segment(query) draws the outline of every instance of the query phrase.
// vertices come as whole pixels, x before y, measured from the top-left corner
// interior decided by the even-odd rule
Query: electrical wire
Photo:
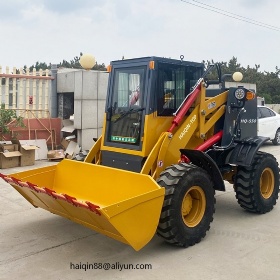
[[[216,10],[221,11],[227,13],[231,15],[238,16],[236,17],[242,18],[248,20],[252,22],[258,23],[269,27],[274,28],[278,30],[280,30],[280,28],[276,26],[271,25],[258,21],[251,19],[247,17],[241,16],[237,14],[229,12],[226,11],[212,6],[198,1],[193,0],[191,1],[196,2],[202,5],[210,7],[216,9]]]
[[[232,13],[226,11],[203,3],[198,1],[193,0],[193,2],[195,2],[199,4],[195,4],[185,0],[179,0],[182,2],[210,11],[229,17],[237,20],[245,22],[262,27],[276,31],[280,32],[280,28],[275,26],[271,25],[258,21],[245,17]]]

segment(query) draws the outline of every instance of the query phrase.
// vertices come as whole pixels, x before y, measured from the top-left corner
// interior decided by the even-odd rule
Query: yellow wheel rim
[[[270,198],[274,190],[274,186],[275,182],[274,179],[274,175],[273,171],[269,168],[265,168],[262,173],[260,179],[260,188],[261,194],[264,199],[266,199]]]
[[[192,186],[186,193],[183,199],[181,208],[182,218],[187,227],[194,227],[198,225],[201,221],[204,215],[206,206],[206,199],[205,194],[202,188],[198,186]]]

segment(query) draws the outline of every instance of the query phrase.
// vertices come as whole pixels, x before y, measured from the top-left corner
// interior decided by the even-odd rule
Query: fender
[[[184,155],[195,165],[202,168],[207,171],[211,178],[214,184],[214,189],[217,190],[221,191],[225,191],[225,186],[223,178],[219,169],[217,165],[213,159],[208,155],[203,152],[197,150],[181,149],[180,148],[180,152]]]
[[[237,144],[235,147],[231,152],[231,154],[227,163],[242,166],[251,166],[252,163],[255,155],[258,151],[261,145],[265,142],[269,140],[269,137],[256,136],[254,137],[249,137],[245,138],[242,140],[235,140],[235,144],[236,142]]]

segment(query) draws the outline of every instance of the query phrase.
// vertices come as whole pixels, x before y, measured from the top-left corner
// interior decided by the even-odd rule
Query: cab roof
[[[143,63],[148,63],[149,61],[153,61],[158,62],[172,64],[187,66],[191,66],[200,68],[204,69],[204,64],[202,63],[195,62],[182,60],[178,59],[164,58],[166,57],[149,56],[151,57],[142,57],[138,58],[126,59],[113,61],[112,60],[111,65],[123,64],[122,65],[126,64]]]

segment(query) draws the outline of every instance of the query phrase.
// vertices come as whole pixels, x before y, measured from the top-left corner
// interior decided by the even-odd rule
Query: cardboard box
[[[47,156],[48,160],[59,160],[65,158],[64,151],[65,150],[60,149],[62,150],[52,150],[48,151]]]
[[[75,155],[79,153],[81,148],[79,146],[76,142],[71,141],[67,143],[67,147],[65,150],[65,152],[63,149],[57,150],[50,150],[47,155],[47,158],[50,160],[57,160],[65,158],[72,159]]]
[[[18,151],[19,149],[18,150],[19,146],[18,143],[6,144],[8,143],[3,143],[1,144],[0,145],[0,152],[4,152],[9,151],[9,152]]]
[[[20,166],[30,166],[35,164],[35,150],[40,149],[36,146],[26,145],[21,145],[20,148],[20,153],[23,155],[20,158]]]
[[[0,168],[2,169],[15,167],[19,166],[20,156],[21,158],[21,153],[18,151],[13,151],[11,152],[4,152],[6,153],[1,152],[0,155]]]
[[[21,154],[21,156],[19,160],[19,166],[30,166],[35,164],[35,150],[39,149],[37,146],[33,145],[25,145],[19,142],[21,141],[17,140],[12,140],[12,142],[14,145],[18,145],[19,149],[19,151]]]

